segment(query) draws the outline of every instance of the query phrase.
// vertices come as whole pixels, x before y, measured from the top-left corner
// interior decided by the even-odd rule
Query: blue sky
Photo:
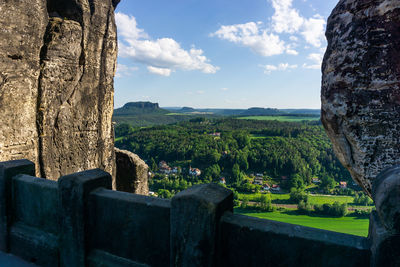
[[[146,101],[157,102],[162,106],[188,106],[198,108],[238,108],[261,107],[284,108],[320,108],[321,60],[326,47],[326,41],[324,35],[327,19],[338,0],[161,0],[122,0],[116,11],[116,19],[118,30],[119,48],[117,72],[115,79],[115,107],[119,107],[127,102],[136,101]]]

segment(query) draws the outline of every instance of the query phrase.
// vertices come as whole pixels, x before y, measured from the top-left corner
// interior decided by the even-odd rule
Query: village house
[[[180,172],[179,168],[177,167],[173,167],[171,171],[171,173],[176,174]]]
[[[162,173],[166,174],[170,174],[172,170],[170,166],[168,166],[168,164],[164,161],[160,161],[159,164],[159,171]]]
[[[215,133],[211,133],[208,135],[219,137],[221,136],[221,133],[219,132],[213,132]]]
[[[321,181],[317,178],[312,178],[312,183],[317,184],[321,183]]]
[[[264,185],[262,189],[262,190],[267,191],[271,190],[270,189],[270,186],[268,184],[264,184]]]
[[[340,188],[343,189],[347,189],[347,182],[343,181],[342,180],[339,184]]]
[[[201,173],[200,169],[196,168],[191,168],[190,166],[189,171],[189,175],[196,176],[200,176],[201,174]]]
[[[281,190],[279,185],[275,184],[274,183],[270,189],[271,191],[276,192],[280,192],[280,190]]]
[[[263,183],[263,177],[259,176],[256,176],[254,179],[254,180],[253,184],[262,185]]]

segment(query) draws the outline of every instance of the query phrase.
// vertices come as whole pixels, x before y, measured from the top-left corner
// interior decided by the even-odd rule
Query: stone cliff
[[[400,163],[400,20],[400,0],[379,0],[371,1],[341,0],[333,11],[328,21],[326,34],[328,41],[328,46],[322,66],[323,75],[321,96],[322,104],[321,118],[329,136],[332,140],[335,151],[341,161],[349,170],[354,180],[370,195],[372,183],[379,172],[386,168]]]
[[[126,150],[121,150],[115,147],[116,163],[116,190],[121,191],[139,194],[148,195],[149,191],[148,186],[148,174],[149,168],[147,164],[137,155],[131,152]]]
[[[115,71],[117,51],[116,28],[114,17],[114,9],[119,1],[105,0],[101,1],[87,0],[0,0],[0,85],[0,161],[26,158],[36,163],[38,176],[54,179],[67,174],[88,169],[99,168],[115,175],[115,162],[112,125],[111,121],[113,109],[113,78]]]

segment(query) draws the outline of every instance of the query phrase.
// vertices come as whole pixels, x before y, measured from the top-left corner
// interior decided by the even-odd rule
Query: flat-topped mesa
[[[113,79],[115,72],[117,49],[116,25],[114,19],[114,9],[119,1],[115,0],[92,1],[82,0],[30,0],[10,1],[0,0],[0,23],[0,161],[26,158],[36,163],[37,176],[54,179],[67,174],[89,169],[100,168],[115,175],[115,161],[112,123],[113,103]]]
[[[400,24],[400,1],[394,0],[358,1],[354,0],[341,0],[333,11],[328,20],[326,35],[328,42],[328,46],[322,66],[322,90],[321,94],[322,104],[321,118],[324,126],[333,144],[334,149],[341,162],[350,172],[354,180],[371,196],[372,182],[379,173],[386,168],[400,163]]]

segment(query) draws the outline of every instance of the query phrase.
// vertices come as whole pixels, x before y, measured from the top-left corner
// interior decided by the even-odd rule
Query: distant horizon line
[[[174,109],[188,107],[186,108],[201,109],[226,109],[224,110],[230,109],[234,110],[235,109],[244,109],[244,110],[252,108],[260,108],[269,109],[288,110],[299,110],[303,109],[308,110],[321,110],[321,108],[302,107],[302,108],[287,107],[283,108],[269,107],[251,106],[246,108],[240,107],[231,107],[227,108],[217,107],[196,107],[188,105],[176,106],[161,106],[158,101],[154,102],[147,100],[140,100],[136,101],[129,101],[118,107],[114,106],[114,109],[122,108],[125,104],[129,103],[146,102],[152,103],[154,104],[158,104],[160,108],[168,109],[166,108]]]

